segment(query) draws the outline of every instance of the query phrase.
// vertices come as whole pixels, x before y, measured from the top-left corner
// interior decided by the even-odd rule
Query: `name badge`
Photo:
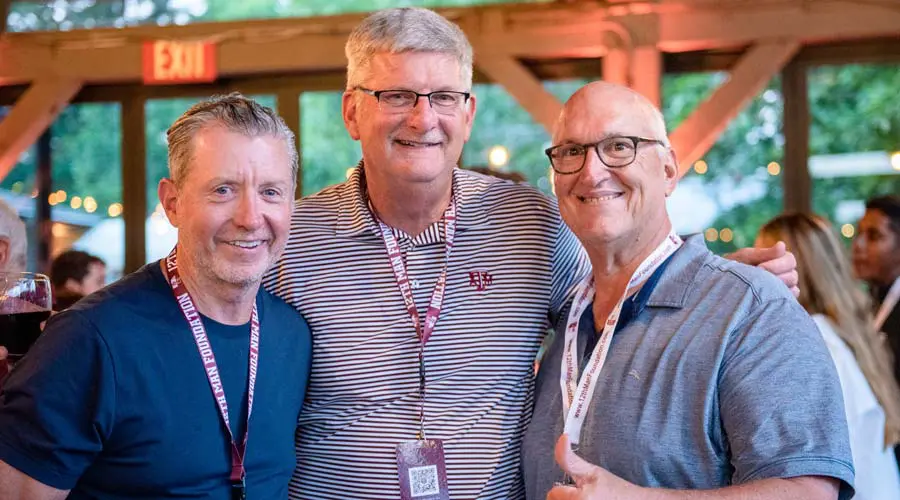
[[[397,449],[398,470],[401,493],[401,500],[450,500],[442,440],[430,439],[428,440],[405,441],[398,444]]]

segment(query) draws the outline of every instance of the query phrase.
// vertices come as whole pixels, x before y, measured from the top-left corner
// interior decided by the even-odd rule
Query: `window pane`
[[[351,139],[344,126],[341,110],[342,91],[330,92],[304,92],[301,96],[301,104],[302,192],[304,196],[315,193],[328,186],[342,182],[347,178],[350,169],[356,165],[362,156],[359,144]]]
[[[107,265],[107,280],[112,281],[121,277],[124,264],[124,230],[122,218],[121,142],[120,105],[115,103],[73,104],[65,108],[52,127],[53,136],[51,140],[53,190],[50,196],[51,212],[53,220],[51,250],[51,258],[68,249],[81,250],[101,258]]]
[[[185,99],[151,100],[146,103],[145,111],[146,117],[146,133],[147,212],[148,216],[145,228],[145,258],[148,263],[164,258],[174,247],[177,240],[177,230],[169,223],[158,199],[157,188],[159,181],[163,178],[168,177],[167,148],[166,132],[173,122],[191,106],[201,100],[196,98]]]
[[[865,200],[881,194],[900,194],[900,155],[895,155],[900,148],[900,101],[896,98],[900,86],[900,64],[887,65],[848,65],[811,68],[808,74],[811,121],[810,136],[810,169],[814,210],[827,217],[837,225],[854,224],[863,214]],[[853,235],[852,225],[842,231],[847,239]]]
[[[783,155],[782,104],[779,79],[776,78],[731,122],[710,151],[683,178],[668,202],[668,209],[676,230],[681,234],[705,233],[710,250],[720,253],[752,245],[759,227],[782,211],[783,191],[781,181],[781,163]],[[664,113],[671,132],[685,118],[724,80],[725,75],[717,73],[666,75],[663,80]]]

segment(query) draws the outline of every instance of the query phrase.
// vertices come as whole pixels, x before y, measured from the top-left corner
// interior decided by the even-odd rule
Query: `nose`
[[[235,225],[243,229],[250,231],[260,228],[263,223],[263,218],[259,198],[255,192],[251,190],[245,190],[242,194],[237,205],[233,218]]]
[[[428,97],[420,96],[413,107],[409,112],[407,118],[407,122],[410,127],[417,130],[429,130],[433,128],[437,125],[438,117],[432,106]]]
[[[610,168],[605,165],[600,159],[595,147],[590,147],[586,153],[584,169],[579,173],[580,179],[590,182],[594,185],[598,184],[611,176]]]

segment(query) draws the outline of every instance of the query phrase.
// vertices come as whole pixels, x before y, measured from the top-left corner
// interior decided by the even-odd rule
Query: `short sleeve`
[[[840,383],[832,360],[815,325],[805,311],[793,299],[781,298],[757,305],[730,335],[719,377],[719,391],[721,418],[730,449],[734,469],[733,482],[739,484],[761,479],[812,476],[832,477],[842,481],[840,499],[851,498],[854,474]]]
[[[561,311],[571,297],[577,284],[590,272],[590,264],[586,254],[578,240],[565,224],[560,222],[555,240],[552,261],[552,289],[550,319],[551,324],[556,324]]]
[[[96,458],[111,430],[114,418],[115,392],[115,376],[108,348],[95,328],[79,311],[68,311],[51,318],[43,334],[9,376],[0,392],[0,459],[37,481],[58,489],[72,489],[80,477]]]

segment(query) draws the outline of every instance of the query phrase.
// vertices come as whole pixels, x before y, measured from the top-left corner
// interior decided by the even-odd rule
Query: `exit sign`
[[[143,49],[143,82],[149,85],[162,84],[214,82],[217,76],[215,43],[205,42],[193,42],[158,40],[150,42],[144,42]]]

